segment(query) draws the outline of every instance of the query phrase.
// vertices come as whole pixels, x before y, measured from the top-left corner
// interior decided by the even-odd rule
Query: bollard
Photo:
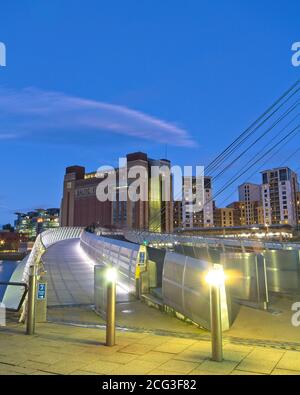
[[[140,277],[138,278],[136,278],[135,285],[135,295],[137,299],[140,299],[141,297],[141,281]]]
[[[221,303],[220,288],[224,285],[225,279],[223,268],[219,265],[214,265],[214,268],[207,273],[206,280],[210,287],[210,310],[211,332],[212,360],[220,363],[223,359],[222,329]]]
[[[212,360],[220,363],[223,359],[222,340],[222,331],[221,312],[221,308],[220,287],[217,285],[210,285],[210,302],[211,324],[211,331],[212,353]]]
[[[30,266],[29,280],[28,289],[27,312],[27,324],[26,331],[27,335],[33,335],[35,332],[35,319],[36,297],[36,275],[35,266]]]
[[[116,270],[113,268],[109,268],[107,271],[107,299],[106,322],[106,346],[110,346],[110,347],[115,345],[115,327],[116,305]]]

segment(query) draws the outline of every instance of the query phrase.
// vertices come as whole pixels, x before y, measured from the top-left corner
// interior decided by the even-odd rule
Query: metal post
[[[27,313],[27,326],[26,331],[27,335],[33,335],[35,332],[35,319],[36,297],[36,275],[35,266],[30,266],[29,280],[28,289]]]
[[[225,253],[226,253],[226,249],[225,244],[223,241],[221,245],[222,247],[222,252]]]
[[[107,302],[106,323],[106,346],[114,346],[115,344],[115,320],[116,310],[115,312],[116,304],[116,282],[117,281],[113,280],[107,284]]]
[[[138,278],[136,278],[135,289],[136,292],[135,293],[136,298],[139,299],[141,298],[141,288],[140,277]]]
[[[269,298],[268,292],[267,271],[266,262],[264,256],[261,254],[257,254],[256,259],[256,276],[257,298],[259,307],[263,309],[264,310],[268,310]]]
[[[263,277],[264,281],[265,299],[264,306],[264,310],[268,310],[269,300],[268,282],[267,271],[266,260],[264,256],[262,256],[263,262],[263,267],[264,275]]]
[[[211,325],[211,332],[212,354],[212,360],[215,361],[220,362],[223,360],[222,339],[222,331],[221,312],[221,308],[220,287],[217,285],[210,285],[210,303]]]

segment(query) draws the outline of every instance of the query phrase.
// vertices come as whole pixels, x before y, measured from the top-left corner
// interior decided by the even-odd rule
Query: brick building
[[[101,172],[86,173],[83,166],[72,166],[67,168],[65,173],[61,209],[61,226],[89,226],[93,224],[97,226],[133,229],[144,229],[161,232],[173,232],[173,203],[172,178],[169,184],[164,184],[165,173],[171,166],[169,160],[155,160],[148,158],[147,154],[140,152],[126,155],[127,167],[123,167],[102,171],[104,177],[100,178]],[[145,182],[146,199],[135,201],[131,199],[128,192],[129,188],[139,177],[134,177],[130,172],[132,168],[144,170],[147,175]],[[106,182],[114,190],[115,198],[111,200],[101,201],[97,198],[97,189],[102,182]],[[170,201],[164,201],[163,193],[164,187],[169,190]],[[111,185],[109,179],[115,174],[116,182]],[[153,169],[154,165],[162,170],[157,174]],[[122,181],[126,172],[125,183]],[[124,200],[124,192],[126,197]]]

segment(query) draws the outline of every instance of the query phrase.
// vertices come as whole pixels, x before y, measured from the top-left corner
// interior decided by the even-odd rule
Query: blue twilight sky
[[[116,165],[118,157],[137,150],[145,151],[152,157],[168,157],[173,163],[183,165],[207,164],[300,76],[300,67],[293,67],[291,62],[293,42],[300,41],[300,0],[209,0],[84,0],[0,0],[0,42],[5,43],[7,50],[7,67],[0,67],[0,164],[1,168],[0,199],[0,224],[14,220],[13,211],[60,205],[64,167],[74,164],[85,165],[89,172],[104,164]],[[296,155],[287,163],[295,169],[299,161]],[[286,153],[296,145],[295,140]],[[258,176],[254,176],[252,181],[259,181]]]

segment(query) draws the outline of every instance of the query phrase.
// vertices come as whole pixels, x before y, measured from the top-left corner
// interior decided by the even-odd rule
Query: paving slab
[[[288,351],[287,351],[280,360],[277,366],[277,368],[281,369],[294,370],[299,372],[300,375],[300,352]]]
[[[199,366],[199,363],[172,359],[166,362],[160,366],[160,369],[167,371],[174,371],[179,372],[182,374],[188,374]]]
[[[93,328],[77,326],[72,326],[52,323],[38,324],[36,336],[25,336],[24,326],[14,323],[0,329],[0,375],[32,375],[50,374],[65,375],[81,374],[88,375],[142,375],[147,374],[170,375],[235,375],[270,374],[274,375],[291,374],[300,375],[300,352],[255,345],[232,343],[227,339],[224,343],[224,362],[215,362],[211,360],[211,345],[209,341],[183,338],[174,336],[166,336],[152,333],[118,330],[116,338],[117,344],[113,347],[105,347],[105,330],[101,328]]]
[[[207,360],[202,363],[194,370],[193,371],[196,375],[198,370],[200,371],[211,372],[222,375],[226,375],[231,373],[237,365],[237,362],[229,361],[223,360],[225,361],[220,362],[216,362],[211,360]]]
[[[173,358],[174,358],[174,354],[169,353],[165,352],[151,351],[147,353],[146,353],[138,358],[141,360],[143,360],[153,362],[158,362],[163,363]]]
[[[239,370],[257,373],[267,374],[271,374],[277,363],[273,360],[264,359],[250,358],[246,357],[237,367],[237,370]]]
[[[280,369],[276,368],[272,371],[271,375],[300,375],[300,370],[296,371],[294,370]]]
[[[177,354],[183,351],[188,348],[189,345],[184,343],[177,342],[176,340],[172,340],[164,343],[154,348],[155,351],[172,353],[175,354]]]
[[[161,362],[148,361],[140,360],[139,360],[138,364],[136,360],[135,360],[125,365],[119,366],[118,368],[111,371],[110,374],[115,375],[146,375],[150,373],[153,370],[157,368],[161,365]]]

